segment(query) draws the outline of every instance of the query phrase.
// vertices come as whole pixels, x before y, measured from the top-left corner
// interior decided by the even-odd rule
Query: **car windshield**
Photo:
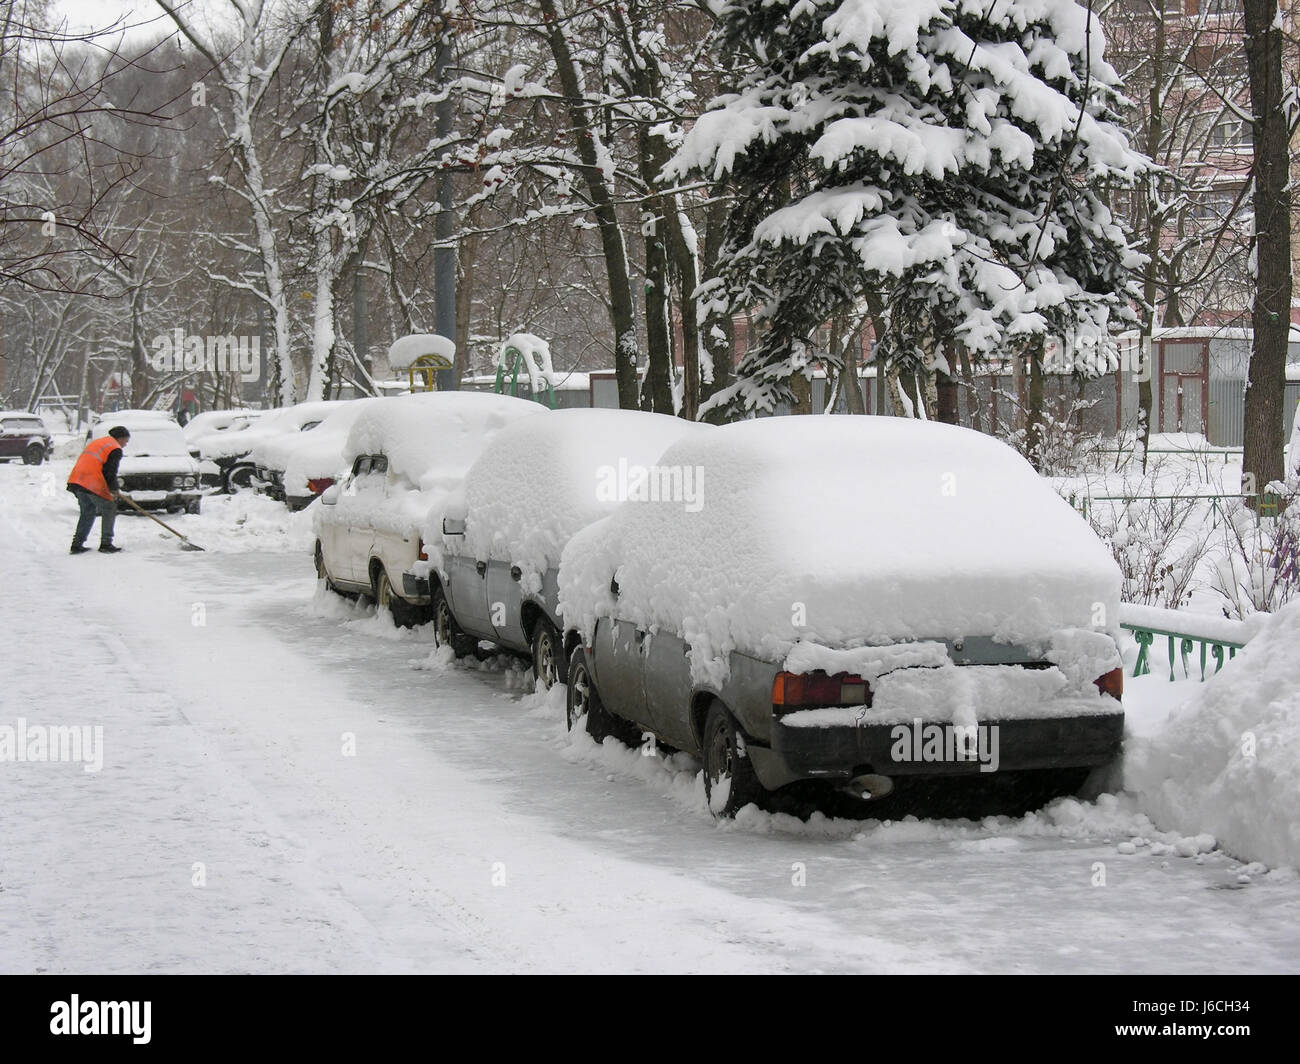
[[[127,456],[144,456],[189,455],[188,443],[178,426],[161,425],[156,427],[138,427],[130,430],[131,436],[125,450]]]

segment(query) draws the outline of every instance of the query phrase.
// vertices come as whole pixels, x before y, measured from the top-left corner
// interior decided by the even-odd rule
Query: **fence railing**
[[[1244,647],[1250,636],[1250,626],[1239,621],[1132,604],[1121,604],[1120,627],[1133,633],[1140,648],[1133,671],[1133,677],[1149,674],[1154,645],[1157,637],[1166,640],[1170,681],[1177,680],[1176,665],[1181,662],[1184,677],[1191,678],[1190,657],[1199,650],[1200,681],[1206,680],[1209,661],[1213,660],[1216,673]]]

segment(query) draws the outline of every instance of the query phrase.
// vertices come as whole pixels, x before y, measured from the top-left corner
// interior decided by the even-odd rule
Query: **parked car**
[[[36,414],[26,411],[0,411],[0,461],[11,461],[19,459],[26,465],[39,465],[50,455],[53,445],[53,439],[43,420]]]
[[[312,430],[330,413],[341,405],[338,401],[315,401],[267,411],[256,417],[239,419],[231,423],[225,430],[190,436],[191,448],[199,451],[199,458],[205,466],[210,463],[219,471],[221,489],[229,494],[257,487],[257,470],[252,455],[256,449],[274,439]]]
[[[170,512],[200,513],[202,495],[199,477],[199,463],[190,455],[188,443],[179,424],[168,415],[150,411],[119,411],[103,415],[91,427],[88,438],[93,439],[104,435],[114,426],[123,425],[131,434],[119,465],[119,486],[139,506],[146,509],[165,509]],[[130,509],[129,504],[120,503],[119,510]]]
[[[437,547],[427,551],[426,544],[438,543],[446,501],[459,486],[465,473],[494,435],[516,420],[549,413],[538,404],[511,397],[459,392],[434,392],[378,400],[364,407],[352,425],[343,453],[352,470],[343,481],[326,489],[315,512],[315,560],[318,576],[333,591],[370,596],[401,626],[423,622],[430,610],[430,571],[442,564]]]
[[[1123,730],[1122,675],[1117,647],[1120,574],[1110,554],[1079,516],[1013,450],[993,438],[954,426],[895,418],[775,417],[736,423],[678,441],[659,460],[659,477],[695,484],[695,501],[631,501],[571,538],[560,559],[559,603],[573,649],[568,666],[568,715],[593,735],[637,739],[644,734],[701,758],[710,808],[723,817],[801,780],[829,781],[862,801],[886,798],[899,780],[965,779],[993,772],[1053,792],[1077,789],[1090,769],[1116,758]]]
[[[333,402],[330,408],[317,422],[306,421],[298,433],[282,433],[259,444],[249,457],[256,467],[256,484],[263,491],[295,511],[305,508],[347,471],[348,466],[343,454],[352,425],[367,405],[383,401],[375,397]]]
[[[449,506],[443,537],[443,572],[432,591],[436,640],[464,654],[482,640],[532,657],[534,675],[548,687],[565,678],[566,658],[560,636],[562,627],[557,607],[557,571],[563,547],[577,531],[612,512],[628,489],[628,471],[649,469],[669,446],[686,436],[709,432],[711,427],[662,414],[602,409],[557,409],[551,417],[516,422],[500,432],[466,474],[463,499]]]
[[[207,437],[228,433],[237,433],[255,422],[264,412],[252,409],[207,410],[191,417],[182,428],[190,447],[190,454],[200,462],[200,472],[202,483],[206,486],[225,489],[225,473],[235,459],[227,455],[210,458],[205,456],[204,450]]]

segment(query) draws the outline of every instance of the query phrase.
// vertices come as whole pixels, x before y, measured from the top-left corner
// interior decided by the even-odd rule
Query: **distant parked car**
[[[52,451],[53,442],[50,432],[42,419],[38,415],[25,411],[0,411],[0,461],[11,461],[19,459],[26,465],[40,465]]]
[[[493,436],[515,421],[549,413],[539,405],[511,397],[457,392],[433,392],[373,401],[360,412],[350,430],[343,454],[352,469],[344,481],[325,490],[315,514],[315,559],[318,577],[334,590],[371,597],[401,625],[420,623],[427,617],[430,600],[430,570],[442,564],[435,545],[431,556],[425,545],[438,543],[446,500],[459,487],[464,474]]]
[[[711,810],[722,817],[800,780],[830,781],[857,799],[882,800],[903,780],[968,779],[993,772],[1033,793],[1075,790],[1091,768],[1115,759],[1123,736],[1122,674],[1117,646],[1120,575],[1109,553],[1078,515],[1013,450],[991,437],[953,426],[904,419],[845,417],[763,417],[683,438],[658,459],[661,501],[630,501],[570,539],[559,567],[559,605],[576,646],[568,664],[568,716],[596,737],[640,738],[643,733],[701,758]],[[696,487],[695,506],[662,489],[675,479]]]
[[[204,450],[206,438],[224,433],[236,433],[247,427],[262,415],[263,411],[250,409],[207,410],[191,417],[183,426],[183,431],[190,446],[190,454],[200,462],[202,484],[211,487],[224,488],[225,473],[234,460],[225,454],[218,459],[205,457]]]
[[[376,398],[362,398],[333,403],[318,421],[305,421],[299,433],[281,433],[259,444],[250,456],[256,467],[256,486],[294,511],[305,508],[347,471],[348,466],[343,453],[353,423],[368,405],[383,401]]]
[[[557,607],[557,570],[563,548],[575,532],[612,512],[629,490],[629,470],[648,470],[671,444],[687,436],[711,431],[710,427],[671,416],[623,410],[572,409],[555,411],[551,417],[515,422],[494,438],[465,476],[464,503],[450,507],[443,535],[445,575],[432,590],[436,640],[464,653],[482,639],[532,657],[535,676],[547,687],[565,679],[567,658],[560,636],[562,628]]]
[[[236,419],[225,430],[189,435],[192,450],[198,450],[200,459],[206,467],[210,462],[219,471],[221,490],[232,493],[257,487],[257,470],[252,455],[257,448],[276,438],[314,429],[327,415],[341,406],[339,401],[317,401],[266,411],[258,416]]]
[[[160,415],[154,412],[119,411],[101,416],[91,427],[88,438],[100,438],[116,425],[125,426],[131,434],[119,465],[119,483],[122,491],[143,509],[165,509],[171,512],[200,513],[202,496],[199,475],[199,463],[190,455],[188,444],[178,423],[168,415]],[[124,502],[118,509],[131,509]]]

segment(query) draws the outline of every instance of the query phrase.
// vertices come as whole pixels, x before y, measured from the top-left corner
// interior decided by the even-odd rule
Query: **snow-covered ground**
[[[189,554],[145,518],[119,517],[120,556],[67,555],[76,506],[63,488],[68,462],[36,467],[0,466],[0,632],[0,726],[102,726],[102,764],[0,762],[0,970],[19,972],[456,971],[1271,972],[1300,970],[1300,893],[1295,872],[1244,864],[1195,836],[1158,831],[1131,796],[1062,802],[1021,820],[876,822],[744,813],[733,823],[716,823],[706,809],[696,765],[565,734],[561,693],[533,694],[512,658],[464,666],[433,652],[428,630],[398,631],[383,617],[320,591],[312,577],[310,511],[295,516],[262,497],[207,498],[202,515],[164,518],[209,551]],[[1200,685],[1165,682],[1158,673],[1126,684],[1133,730],[1147,735]]]

